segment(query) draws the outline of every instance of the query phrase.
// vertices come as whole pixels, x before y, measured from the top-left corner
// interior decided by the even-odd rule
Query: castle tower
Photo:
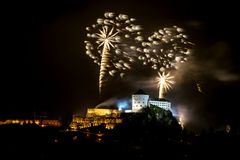
[[[140,88],[137,92],[132,95],[132,112],[140,112],[140,110],[144,107],[148,106],[149,95],[148,95],[141,89]]]

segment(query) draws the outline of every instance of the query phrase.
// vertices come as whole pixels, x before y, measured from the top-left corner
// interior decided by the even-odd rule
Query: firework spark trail
[[[165,72],[162,73],[162,75],[159,71],[158,73],[159,77],[157,77],[157,79],[159,90],[159,96],[160,100],[162,98],[164,98],[164,91],[166,91],[170,89],[171,88],[173,87],[171,85],[175,83],[173,80],[174,77],[169,75],[171,74],[169,73],[165,74]]]
[[[137,58],[142,61],[143,65],[150,65],[152,69],[153,69],[157,71],[159,75],[158,79],[159,81],[157,82],[164,82],[164,83],[158,83],[159,89],[159,98],[163,98],[163,93],[169,89],[173,83],[174,83],[172,79],[175,77],[171,76],[170,75],[170,71],[178,69],[179,65],[180,64],[185,62],[188,60],[188,56],[190,55],[192,51],[191,49],[194,44],[188,41],[188,36],[184,34],[184,30],[183,29],[176,26],[160,29],[152,35],[148,37],[148,41],[142,42],[142,46],[144,47],[143,52],[143,54]],[[166,81],[169,80],[169,82]]]
[[[103,48],[102,55],[100,70],[99,83],[99,91],[101,94],[101,91],[104,79],[103,79],[105,76],[107,71],[107,67],[106,67],[109,62],[109,58],[110,58],[109,54],[109,50],[107,49],[105,43]]]
[[[103,45],[102,55],[100,68],[99,85],[99,92],[101,93],[102,86],[104,81],[104,78],[107,72],[107,66],[109,63],[110,59],[110,55],[109,50],[110,52],[110,47],[111,45],[114,49],[115,48],[112,44],[112,42],[116,42],[114,39],[118,32],[112,34],[113,30],[113,27],[109,33],[108,32],[108,28],[106,27],[104,28],[103,26],[103,31],[100,30],[100,32],[103,34],[97,34],[98,36],[99,41],[102,42],[99,46],[100,48]]]
[[[86,54],[90,56],[94,61],[96,63],[100,66],[99,81],[99,93],[101,93],[104,86],[108,78],[107,75],[114,76],[117,74],[122,78],[127,70],[131,69],[131,65],[136,61],[137,57],[137,53],[142,51],[138,48],[143,40],[141,33],[141,26],[133,24],[133,22],[137,21],[133,18],[129,18],[128,15],[121,14],[117,15],[111,12],[107,12],[104,14],[104,18],[97,18],[97,24],[94,24],[90,27],[86,27],[88,40],[85,41],[86,47]]]

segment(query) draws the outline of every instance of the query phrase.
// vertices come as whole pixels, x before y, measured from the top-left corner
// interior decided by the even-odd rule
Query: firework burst
[[[144,65],[150,64],[152,69],[162,72],[166,71],[170,71],[174,69],[177,69],[179,63],[183,63],[187,61],[188,60],[188,56],[190,55],[192,51],[191,49],[194,44],[188,41],[188,36],[184,34],[184,30],[183,29],[176,26],[173,26],[173,27],[161,29],[160,28],[158,32],[154,32],[153,35],[149,36],[147,42],[142,42],[142,46],[144,47],[143,51],[144,53],[138,59],[142,60]]]
[[[139,58],[143,63],[143,65],[150,65],[152,69],[156,70],[157,71],[159,76],[158,79],[159,94],[159,98],[163,98],[163,93],[169,89],[170,89],[172,84],[174,83],[173,78],[175,77],[171,76],[170,75],[170,71],[178,69],[179,65],[180,64],[185,62],[189,59],[188,58],[192,51],[192,49],[191,49],[194,44],[188,41],[188,36],[184,34],[184,30],[183,29],[176,26],[160,29],[152,35],[148,37],[148,41],[142,42],[143,50],[143,52]]]
[[[94,63],[96,63],[100,66],[99,81],[99,92],[100,94],[108,78],[108,75],[113,76],[118,75],[121,77],[123,77],[125,73],[124,72],[132,68],[131,65],[135,62],[137,57],[138,57],[136,53],[141,51],[141,49],[139,50],[137,46],[140,45],[143,40],[140,30],[142,29],[140,25],[136,25],[133,23],[137,20],[133,18],[129,18],[129,16],[124,14],[115,15],[115,13],[109,12],[104,13],[104,18],[98,18],[96,24],[94,24],[90,27],[86,27],[88,40],[85,41],[86,47],[86,54],[94,60]]]
[[[157,77],[157,81],[159,90],[159,98],[163,98],[164,92],[165,91],[169,90],[169,89],[173,87],[171,85],[175,83],[174,80],[173,82],[174,77],[169,75],[171,74],[169,73],[165,74],[165,72],[162,73],[162,75],[159,71],[158,73],[159,77]]]

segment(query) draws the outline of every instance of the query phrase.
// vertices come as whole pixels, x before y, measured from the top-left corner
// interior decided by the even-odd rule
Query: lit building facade
[[[55,127],[61,127],[62,125],[62,123],[58,120],[50,120],[46,119],[42,120],[38,119],[11,119],[7,120],[4,120],[0,121],[0,125],[9,125],[13,124],[22,125],[37,125],[41,127],[46,127],[50,126]]]
[[[140,112],[142,108],[148,106],[149,95],[147,95],[144,91],[140,89],[141,90],[139,90],[135,93],[132,95],[132,112]]]
[[[69,126],[71,131],[77,131],[81,129],[99,126],[101,125],[105,127],[105,129],[113,129],[116,125],[117,124],[122,123],[122,118],[120,118],[120,116],[121,112],[119,110],[115,109],[96,108],[89,108],[87,111],[86,117],[81,117],[77,115],[73,115],[73,117],[72,121]]]
[[[98,116],[111,117],[120,117],[120,113],[121,113],[120,111],[116,109],[112,109],[98,108],[92,108],[90,109],[91,108],[87,109],[87,113],[86,117],[94,117]]]
[[[165,99],[152,99],[154,100],[149,100],[149,104],[157,106],[163,109],[171,111],[171,102]]]

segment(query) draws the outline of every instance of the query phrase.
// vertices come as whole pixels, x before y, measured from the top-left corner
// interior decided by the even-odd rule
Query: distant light
[[[175,107],[172,107],[171,110],[172,113],[175,118],[179,117],[178,116],[178,114]]]
[[[231,126],[230,125],[226,125],[225,131],[228,133],[231,131]]]
[[[131,110],[125,110],[125,113],[131,113],[133,111]]]
[[[79,137],[75,136],[73,138],[74,141],[78,139],[77,138]]]
[[[117,102],[117,104],[118,110],[122,110],[128,108],[129,104],[128,106],[128,101],[124,100],[121,100]]]

